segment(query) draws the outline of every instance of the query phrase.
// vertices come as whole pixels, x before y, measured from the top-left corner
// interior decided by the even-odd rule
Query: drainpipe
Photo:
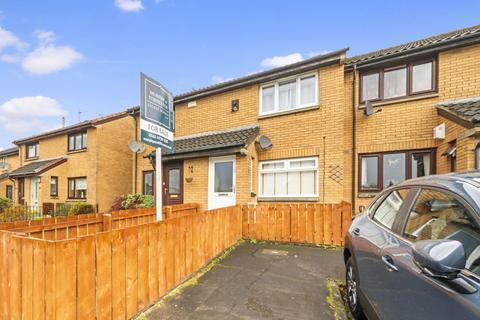
[[[352,208],[352,218],[355,214],[356,210],[356,195],[355,190],[356,186],[355,181],[356,183],[356,79],[357,67],[355,63],[353,67],[352,96],[352,177],[351,186],[352,192],[351,196]]]
[[[134,156],[134,182],[133,193],[136,194],[137,192],[137,173],[138,159],[138,155],[135,151]],[[137,122],[138,122],[136,117],[135,115],[135,111],[133,108],[130,113],[130,116],[132,116],[134,121],[134,138],[136,141],[137,137],[137,129],[138,131]]]

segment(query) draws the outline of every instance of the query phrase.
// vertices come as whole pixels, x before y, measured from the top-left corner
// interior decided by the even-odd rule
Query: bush
[[[5,209],[10,208],[13,206],[13,201],[8,198],[6,198],[0,197],[0,212],[3,212]]]
[[[85,214],[94,213],[95,211],[94,207],[92,205],[85,202],[76,202],[71,204],[70,203],[68,210],[68,215],[74,215]]]
[[[124,210],[138,208],[151,208],[155,206],[155,201],[154,197],[150,195],[134,194],[127,194],[115,199],[111,207],[112,211]]]

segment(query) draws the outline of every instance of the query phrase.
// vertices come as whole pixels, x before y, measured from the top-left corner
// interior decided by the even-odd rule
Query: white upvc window
[[[265,115],[297,109],[310,107],[318,105],[318,73],[310,73],[288,78],[266,84],[260,85],[260,115]]]
[[[308,158],[300,158],[270,161],[264,161],[259,163],[259,198],[309,198],[318,197],[318,157],[310,157]]]

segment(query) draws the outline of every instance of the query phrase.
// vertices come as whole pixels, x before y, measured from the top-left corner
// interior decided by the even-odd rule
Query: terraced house
[[[133,120],[129,112],[125,111],[80,123],[26,138],[13,142],[18,146],[15,160],[12,159],[8,172],[4,172],[5,179],[0,180],[1,186],[5,184],[10,196],[14,199],[15,204],[27,206],[44,213],[50,212],[67,203],[86,202],[94,206],[97,210],[107,211],[115,198],[122,194],[130,192],[132,188],[132,154],[128,147],[128,140],[134,129]]]
[[[17,146],[0,151],[0,197],[7,198],[13,201],[14,197],[14,188],[13,181],[8,178],[8,173],[15,169],[19,166],[19,161],[18,150]]]
[[[353,127],[352,139],[353,145],[352,169],[355,173],[351,189],[353,201],[357,207],[367,204],[379,190],[407,179],[430,174],[479,169],[480,151],[478,131],[478,115],[480,111],[480,26],[474,26],[350,58],[345,63],[345,89],[347,93],[346,104],[351,106]],[[365,116],[365,105],[368,100],[373,107],[373,115]]]
[[[474,26],[350,58],[346,58],[347,48],[283,67],[236,79],[176,96],[175,101],[175,145],[173,153],[165,154],[162,191],[165,203],[199,202],[204,209],[243,203],[292,201],[336,203],[343,200],[353,202],[355,210],[359,210],[380,190],[405,179],[438,173],[478,168],[480,161],[478,127],[480,120],[480,26]],[[151,149],[147,149],[137,160],[136,191],[153,194],[154,180]]]

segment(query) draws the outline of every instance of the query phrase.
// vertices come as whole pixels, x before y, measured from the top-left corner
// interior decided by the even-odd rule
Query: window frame
[[[403,222],[405,214],[409,211],[412,205],[412,197],[416,197],[417,191],[415,187],[405,186],[400,186],[392,189],[381,196],[380,198],[376,199],[375,203],[373,206],[372,211],[369,215],[370,220],[379,226],[389,231],[399,235],[401,228],[399,228],[399,224],[401,225]],[[401,190],[407,190],[407,194],[395,217],[391,227],[386,226],[385,224],[378,219],[375,218],[377,211],[380,207],[389,197],[394,192],[400,191]]]
[[[73,152],[85,150],[87,149],[88,138],[87,135],[87,130],[83,130],[78,132],[68,134],[67,137],[67,151],[69,152]],[[80,135],[81,136],[81,140],[82,148],[77,148],[76,143],[77,145],[77,142],[76,137]],[[73,148],[71,147],[70,142],[70,138],[73,137],[73,144],[74,144]]]
[[[404,153],[406,158],[405,161],[405,176],[406,180],[412,178],[412,156],[415,154],[430,154],[430,175],[435,174],[436,172],[436,149],[420,149],[416,150],[398,150],[385,152],[369,153],[358,154],[358,183],[357,187],[359,192],[367,193],[372,192],[379,192],[384,190],[383,179],[383,156],[390,154]],[[378,157],[377,178],[377,188],[362,188],[362,160],[365,156],[365,158],[372,157]]]
[[[5,196],[6,198],[12,200],[13,202],[14,194],[14,190],[13,185],[6,185],[5,192]],[[10,192],[10,197],[9,195]]]
[[[368,101],[373,102],[385,101],[385,102],[397,100],[437,92],[438,88],[437,79],[438,81],[437,61],[437,57],[432,57],[430,58],[422,59],[376,69],[366,71],[360,73],[359,94],[359,98],[360,104],[364,104],[366,102],[363,96],[363,77],[369,75],[379,73],[379,86],[378,99],[370,100]],[[397,69],[406,68],[406,95],[402,96],[384,99],[384,76],[385,72],[398,70]],[[432,62],[432,72],[431,89],[415,92],[413,92],[413,67],[419,65],[428,63]]]
[[[284,159],[263,161],[259,161],[258,178],[258,199],[280,199],[295,198],[299,199],[310,198],[319,198],[319,157],[303,157],[301,158],[288,158]],[[266,195],[262,194],[263,186],[262,175],[266,173],[280,173],[297,172],[312,171],[312,169],[315,173],[315,183],[314,187],[316,191],[316,194],[306,194],[304,195],[300,194],[292,195],[288,194],[284,195]],[[312,160],[316,161],[314,167],[307,167],[291,168],[290,165],[291,162],[300,161],[307,161]],[[284,163],[284,167],[280,169],[262,169],[262,165],[269,164],[275,164],[277,163]]]
[[[50,179],[50,197],[58,197],[59,183],[59,181],[58,176],[51,176]],[[55,192],[52,192],[52,181],[56,181],[56,188]]]
[[[480,162],[480,143],[478,143],[475,148],[474,150],[475,154],[475,169],[478,170],[480,169],[479,160]]]
[[[262,116],[292,112],[303,109],[319,105],[319,77],[318,72],[309,72],[289,77],[283,78],[273,81],[261,84],[259,88],[259,115]],[[283,110],[279,110],[279,84],[293,80],[294,78],[296,82],[296,103],[294,107],[289,109]],[[315,97],[314,102],[311,103],[301,104],[301,79],[312,77],[313,75],[315,78]],[[273,85],[274,89],[274,106],[273,111],[263,112],[263,88],[270,87]]]
[[[39,156],[39,142],[36,142],[32,143],[26,144],[25,152],[25,156],[27,160],[34,159],[38,158]],[[33,147],[31,146],[35,146],[35,155],[30,157],[29,154],[29,147]]]
[[[74,183],[74,187],[73,194],[74,192],[74,197],[71,197],[70,194],[70,183],[71,181],[75,181],[79,179],[85,179],[87,182],[87,178],[86,176],[82,176],[80,177],[70,177],[66,179],[68,180],[67,187],[67,198],[70,200],[85,200],[87,199],[88,185],[88,181],[87,184],[87,189],[85,189],[85,197],[81,198],[82,197],[76,197],[76,193],[77,189],[76,187],[76,183]]]
[[[145,192],[145,187],[146,175],[151,174],[152,176],[152,195],[155,196],[155,171],[153,170],[144,170],[146,171],[142,171],[142,193],[143,195],[147,195]]]

